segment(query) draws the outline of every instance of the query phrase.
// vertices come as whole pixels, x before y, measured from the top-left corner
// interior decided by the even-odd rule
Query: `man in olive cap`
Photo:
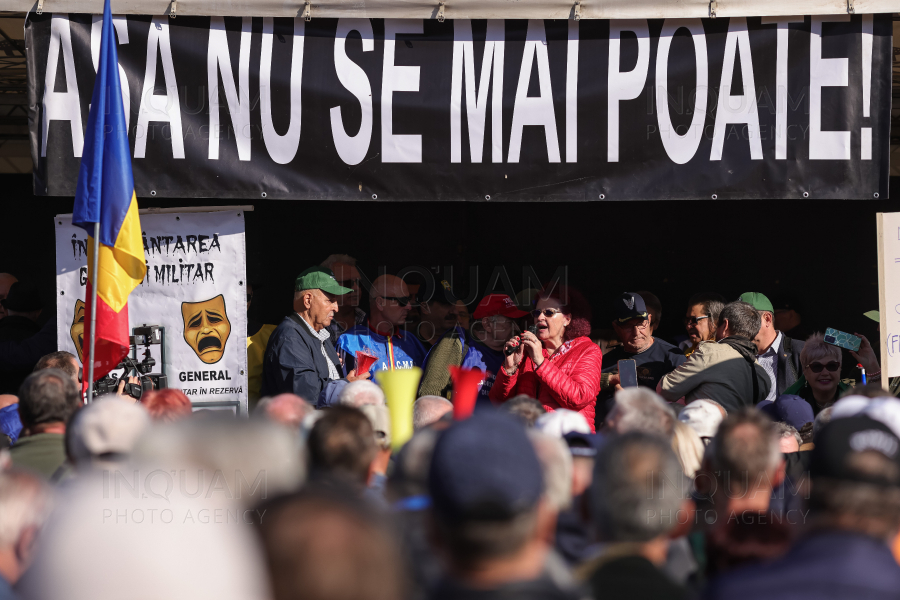
[[[340,361],[330,340],[328,328],[338,308],[336,297],[350,293],[351,289],[339,285],[330,269],[323,267],[310,267],[296,278],[293,306],[294,312],[286,317],[273,333],[268,342],[263,363],[263,376],[261,396],[273,396],[283,393],[295,394],[312,403],[316,403],[320,395],[330,383],[342,380]],[[356,371],[349,371],[345,381],[368,378],[368,373],[356,378]]]
[[[788,388],[797,381],[802,372],[803,367],[800,363],[800,354],[805,341],[792,339],[774,327],[774,309],[770,300],[760,292],[748,292],[740,295],[739,300],[746,302],[755,308],[759,314],[761,321],[759,332],[753,340],[757,347],[757,361],[767,373],[772,384],[767,399],[774,402]]]

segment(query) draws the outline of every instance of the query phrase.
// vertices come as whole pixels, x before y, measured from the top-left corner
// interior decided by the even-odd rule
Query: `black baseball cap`
[[[642,297],[638,294],[630,292],[625,292],[618,297],[614,303],[615,309],[615,318],[619,323],[623,323],[632,319],[637,318],[647,319],[648,315],[645,303]]]
[[[428,479],[428,486],[433,508],[438,517],[455,522],[475,520],[494,521],[508,520],[537,506],[543,489],[542,470],[535,451],[522,424],[508,415],[493,411],[482,411],[465,420],[457,422],[442,433],[434,448]]]
[[[812,479],[822,478],[871,484],[887,487],[900,487],[900,440],[887,425],[863,414],[850,417],[834,419],[822,429],[816,437],[810,464],[810,475]],[[865,462],[855,459],[867,452],[875,452],[884,456],[894,463],[897,468],[891,473],[877,473],[867,472]]]

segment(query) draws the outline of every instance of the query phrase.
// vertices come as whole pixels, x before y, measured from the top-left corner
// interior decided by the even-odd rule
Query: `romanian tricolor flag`
[[[117,52],[111,17],[110,0],[105,1],[99,63],[92,99],[79,174],[72,223],[88,231],[88,278],[86,298],[84,349],[85,368],[84,386],[88,386],[89,339],[96,334],[93,377],[95,381],[113,370],[129,350],[128,296],[145,277],[146,268],[137,203],[134,188],[128,137],[119,78]],[[99,232],[98,267],[94,274],[95,230]],[[96,309],[96,331],[91,330],[91,321]],[[93,284],[97,289],[96,308],[93,304]]]

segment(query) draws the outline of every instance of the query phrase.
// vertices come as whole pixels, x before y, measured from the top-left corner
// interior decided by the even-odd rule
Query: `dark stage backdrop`
[[[896,201],[764,200],[738,202],[682,201],[505,204],[290,201],[254,201],[255,211],[246,213],[248,280],[264,286],[256,293],[250,318],[276,324],[290,309],[293,280],[299,272],[338,251],[358,257],[363,272],[373,278],[382,266],[392,273],[414,264],[426,268],[452,266],[458,289],[467,292],[470,267],[479,266],[479,296],[497,267],[504,266],[515,289],[521,286],[522,266],[532,266],[539,277],[549,279],[559,266],[568,266],[569,281],[588,296],[595,311],[594,327],[609,324],[608,305],[615,294],[647,288],[659,296],[664,307],[660,337],[670,338],[683,332],[680,321],[688,297],[696,291],[716,291],[731,299],[746,291],[761,291],[771,296],[790,291],[804,303],[804,325],[824,330],[827,326],[875,337],[875,325],[861,314],[878,306],[875,213],[899,210]],[[0,238],[0,270],[39,283],[48,316],[53,314],[55,261],[53,215],[72,212],[72,198],[33,197],[31,175],[2,175],[0,181],[4,193],[2,234]],[[140,207],[213,206],[230,203],[221,199],[141,199]],[[900,177],[891,178],[892,193],[900,193]]]

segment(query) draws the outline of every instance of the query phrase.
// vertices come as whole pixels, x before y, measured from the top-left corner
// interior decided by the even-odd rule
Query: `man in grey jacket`
[[[342,381],[342,366],[331,342],[328,327],[338,309],[336,297],[352,291],[338,284],[330,270],[323,267],[311,267],[296,278],[293,306],[294,312],[286,317],[272,334],[267,345],[263,365],[262,396],[274,396],[281,393],[294,393],[314,405],[330,383]],[[368,374],[357,378],[355,371],[350,371],[345,380],[367,379]]]
[[[712,399],[724,406],[729,413],[742,407],[753,406],[768,396],[772,384],[767,372],[756,361],[757,348],[753,341],[760,329],[760,317],[758,311],[746,302],[737,301],[726,305],[720,315],[716,333],[716,342],[702,342],[686,362],[660,380],[657,391],[665,400],[676,401],[684,396],[686,403],[698,399]]]

